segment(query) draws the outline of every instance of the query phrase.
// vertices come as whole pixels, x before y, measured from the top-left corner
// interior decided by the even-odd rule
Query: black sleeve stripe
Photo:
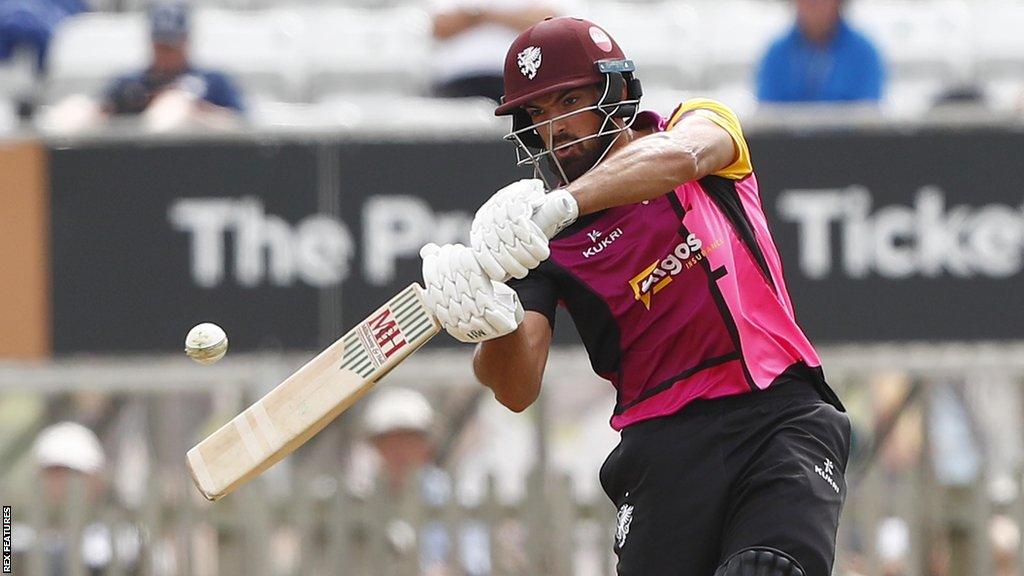
[[[756,239],[756,235],[748,217],[741,203],[733,180],[716,176],[708,176],[698,181],[702,188],[712,199],[730,222],[742,242],[746,245],[773,291],[778,291],[762,250]]]
[[[685,216],[686,212],[679,199],[677,195],[673,192],[668,194],[669,202],[674,211],[681,222]]]
[[[605,299],[582,280],[565,267],[548,260],[544,264],[550,263],[550,273],[556,280],[560,294],[573,320],[580,338],[588,352],[592,367],[597,374],[617,374],[620,378],[621,354],[621,334],[618,322]],[[616,389],[620,388],[621,382],[614,382]]]

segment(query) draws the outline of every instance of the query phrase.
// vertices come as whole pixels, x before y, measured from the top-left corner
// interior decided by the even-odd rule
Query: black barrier
[[[52,227],[53,344],[55,352],[104,351],[169,351],[184,346],[183,335],[198,321],[214,321],[226,327],[233,350],[278,346],[315,347],[319,291],[310,282],[333,272],[308,252],[308,235],[320,233],[319,255],[344,250],[345,237],[325,219],[317,219],[318,156],[316,147],[303,145],[203,144],[187,146],[157,144],[139,147],[126,143],[54,150],[51,155]]]
[[[1024,133],[992,130],[869,134],[765,135],[750,140],[760,181],[763,200],[773,223],[798,319],[816,342],[1013,340],[1024,337],[1024,306],[1020,305],[1024,287],[1024,196],[1019,183],[1024,181],[1024,165],[1018,157],[1024,146]]]
[[[204,319],[224,325],[235,349],[315,348],[328,342],[419,275],[418,247],[425,242],[465,241],[472,212],[492,192],[508,181],[529,175],[513,168],[513,152],[505,142],[335,143],[277,143],[259,142],[111,144],[55,149],[51,156],[54,349],[59,353],[86,351],[167,351],[179,346],[189,326]],[[800,322],[816,342],[862,342],[884,340],[930,340],[1021,339],[1024,309],[1020,304],[1024,215],[1018,182],[1024,177],[1024,164],[1014,157],[1024,146],[1024,134],[980,129],[953,132],[756,134],[749,139],[763,198],[786,268],[786,276]],[[574,332],[561,313],[556,341],[576,342]]]

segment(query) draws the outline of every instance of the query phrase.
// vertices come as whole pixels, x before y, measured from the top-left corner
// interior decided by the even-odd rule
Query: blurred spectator
[[[33,446],[33,455],[41,476],[43,494],[48,502],[66,502],[68,498],[69,482],[75,477],[81,479],[86,488],[86,496],[93,500],[104,490],[101,473],[105,463],[105,456],[98,440],[94,433],[80,424],[69,422],[62,422],[48,427],[41,431]]]
[[[190,11],[186,4],[173,2],[157,4],[150,11],[150,19],[153,59],[149,68],[117,78],[106,92],[102,109],[105,114],[157,114],[159,118],[152,118],[153,122],[173,125],[186,120],[205,120],[212,116],[222,118],[227,115],[233,116],[243,112],[242,98],[236,86],[228,76],[220,72],[196,68],[189,61],[187,51]]]
[[[73,422],[63,422],[49,426],[41,431],[33,446],[33,456],[40,475],[40,495],[53,511],[67,511],[68,507],[80,506],[82,510],[103,502],[107,492],[103,477],[106,459],[96,435],[85,427]],[[119,526],[113,532],[109,526],[98,521],[84,526],[81,533],[81,560],[91,574],[104,574],[112,566],[117,549],[121,572],[129,571],[136,566],[140,547],[140,536],[137,530],[129,526]],[[41,538],[46,555],[47,575],[64,575],[68,564],[68,546],[73,536],[65,529],[51,527],[35,537]],[[27,548],[32,542],[24,542],[20,545]],[[75,491],[76,484],[83,492]]]
[[[544,0],[503,0],[499,2],[486,2],[479,0],[436,0],[433,9],[433,35],[436,41],[433,60],[436,64],[435,75],[435,95],[443,97],[464,97],[483,96],[498,101],[503,93],[502,71],[504,58],[508,47],[520,32],[544,18],[557,15],[558,11]]]
[[[435,446],[430,434],[434,424],[434,412],[427,400],[418,392],[408,389],[390,387],[377,392],[368,404],[364,417],[363,428],[372,451],[371,463],[367,464],[365,454],[362,461],[363,474],[383,482],[383,488],[391,501],[399,500],[408,490],[416,490],[425,507],[438,509],[450,504],[454,498],[451,477],[434,463]],[[431,576],[462,572],[469,576],[483,575],[490,573],[490,558],[486,530],[479,522],[464,523],[460,532],[459,561],[463,569],[454,571],[448,564],[454,547],[444,523],[433,521],[425,523],[418,535],[406,520],[396,517],[387,526],[387,535],[393,551],[400,555],[407,554],[418,539],[420,572]]]
[[[435,472],[431,468],[433,445],[430,436],[431,428],[434,422],[434,412],[427,400],[419,393],[408,389],[390,388],[377,393],[368,405],[364,418],[364,430],[370,443],[380,458],[382,477],[389,491],[397,493],[407,489],[413,480],[423,472]]]
[[[34,60],[37,70],[41,73],[45,71],[48,51],[50,41],[58,24],[67,17],[88,10],[88,6],[81,0],[0,0],[0,63],[10,59],[20,52],[25,51],[29,52]]]
[[[1021,549],[1021,536],[1019,526],[1015,520],[1005,515],[995,515],[990,519],[988,527],[988,534],[992,549],[995,571],[993,576],[1018,576],[1020,573],[1018,569],[1019,558]]]
[[[9,98],[19,119],[28,120],[34,115],[42,86],[41,80],[46,74],[50,42],[60,22],[72,15],[89,10],[83,0],[0,0],[0,66],[4,73],[0,78],[0,99]]]
[[[884,72],[882,62],[877,50],[865,36],[851,28],[842,15],[843,0],[795,0],[796,21],[791,30],[772,44],[762,60],[757,79],[757,94],[760,102],[779,103],[837,101],[849,102],[860,101],[877,102],[881,97]]]
[[[903,519],[896,517],[888,517],[881,520],[878,525],[875,544],[882,576],[908,576],[907,558],[910,547],[910,530],[907,524]]]

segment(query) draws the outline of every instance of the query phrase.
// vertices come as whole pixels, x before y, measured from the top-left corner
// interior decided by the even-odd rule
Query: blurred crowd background
[[[714,97],[736,110],[745,127],[799,317],[822,352],[826,375],[852,413],[854,444],[835,575],[844,576],[1010,576],[1023,574],[1024,370],[1024,203],[1019,184],[1024,173],[1024,2],[1016,0],[491,0],[230,0],[188,3],[134,0],[0,0],[0,401],[0,504],[12,507],[15,575],[613,575],[614,511],[598,487],[597,470],[618,439],[608,424],[615,391],[592,373],[570,325],[559,325],[541,400],[524,414],[510,414],[473,382],[469,349],[442,335],[292,457],[217,504],[206,503],[189,484],[184,452],[281,380],[417,275],[420,244],[464,239],[473,210],[495,189],[517,176],[505,119],[493,118],[505,50],[518,31],[549,15],[580,15],[603,25],[637,64],[645,108],[668,114],[682,98]],[[186,330],[202,320],[225,326],[233,347],[224,361],[205,368],[190,363],[180,351]]]
[[[334,2],[275,0],[153,4],[139,0],[5,0],[0,6],[0,132],[30,129],[71,133],[116,117],[150,112],[150,129],[180,128],[183,103],[189,96],[209,105],[201,122],[220,129],[302,127],[329,129],[380,123],[382,103],[398,117],[432,108],[486,123],[486,105],[463,102],[456,108],[421,99],[428,97],[499,97],[503,52],[517,31],[546,15],[571,14],[601,22],[641,65],[647,101],[656,108],[671,107],[681,96],[704,95],[727,101],[741,114],[753,114],[760,104],[825,101],[871,102],[885,117],[913,120],[947,104],[971,104],[1000,115],[1022,113],[1021,61],[1024,6],[1013,0],[925,0],[797,1],[743,0],[672,2],[596,0],[520,0],[494,3],[463,0],[420,2],[353,0]]]

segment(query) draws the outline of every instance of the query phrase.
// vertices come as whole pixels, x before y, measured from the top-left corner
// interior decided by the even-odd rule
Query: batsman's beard
[[[549,148],[545,160],[549,170],[557,177],[564,177],[566,184],[579,178],[597,165],[607,153],[618,134],[607,134],[607,135],[582,139],[575,136],[559,137]],[[559,157],[558,153],[551,150],[570,142],[576,142],[568,148],[569,154]]]

